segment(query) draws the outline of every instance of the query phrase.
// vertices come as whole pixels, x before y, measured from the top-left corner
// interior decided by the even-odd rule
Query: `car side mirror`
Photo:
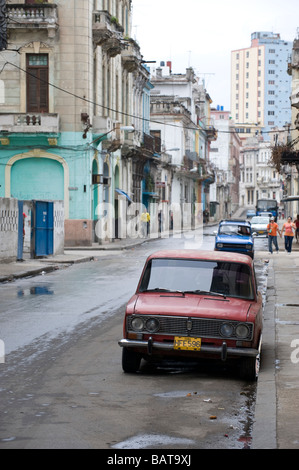
[[[217,235],[218,232],[217,231],[213,231],[213,234],[216,235]]]
[[[257,236],[257,232],[253,232],[252,235],[253,237]]]

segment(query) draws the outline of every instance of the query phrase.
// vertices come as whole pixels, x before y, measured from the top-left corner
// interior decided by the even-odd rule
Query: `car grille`
[[[245,245],[243,244],[231,244],[227,243],[223,244],[223,246],[225,249],[232,249],[236,250],[234,249],[241,250],[247,250]]]
[[[159,330],[153,334],[157,335],[174,336],[188,336],[206,338],[224,338],[220,331],[221,326],[225,323],[231,324],[235,328],[241,322],[226,320],[208,319],[189,317],[163,316],[145,316],[141,316],[144,320],[144,324],[149,318],[156,318],[159,320],[160,326]],[[245,322],[249,329],[249,333],[247,337],[242,339],[246,341],[251,340],[253,335],[253,324]],[[127,328],[128,332],[135,332],[131,326],[131,322],[134,316],[127,316]],[[240,339],[234,333],[229,339]],[[142,333],[149,334],[145,327]]]

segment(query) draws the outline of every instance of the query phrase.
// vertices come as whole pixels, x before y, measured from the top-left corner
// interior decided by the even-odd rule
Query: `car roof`
[[[221,221],[220,221],[219,225],[222,224],[239,224],[237,225],[243,224],[249,226],[251,226],[251,223],[249,221],[242,219],[225,219]]]
[[[253,264],[251,257],[242,254],[229,252],[209,251],[201,250],[184,249],[180,250],[162,250],[152,253],[148,258],[148,260],[157,258],[170,259],[184,259],[195,260],[212,261],[235,262],[251,265]]]

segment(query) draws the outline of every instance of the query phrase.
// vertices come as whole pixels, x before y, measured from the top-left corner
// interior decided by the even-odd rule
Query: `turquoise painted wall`
[[[19,160],[12,166],[11,173],[11,197],[22,200],[40,199],[43,200],[64,200],[64,177],[62,165],[58,161],[42,158],[29,158],[27,159]]]
[[[88,139],[82,139],[82,133],[67,132],[60,135],[57,142],[57,146],[48,146],[47,136],[31,136],[24,134],[10,137],[10,146],[0,146],[0,197],[5,197],[5,168],[9,160],[16,155],[25,155],[34,148],[40,148],[65,160],[69,170],[69,219],[93,219],[92,194],[93,187],[91,183],[92,165],[95,149],[88,145]],[[11,196],[21,199],[28,200],[33,199],[64,200],[64,172],[63,167],[58,161],[44,158],[24,158],[17,161],[11,168]]]

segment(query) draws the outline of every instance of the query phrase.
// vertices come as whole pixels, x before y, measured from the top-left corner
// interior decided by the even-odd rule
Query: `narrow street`
[[[54,273],[1,285],[1,306],[0,335],[6,342],[6,363],[0,365],[0,448],[11,448],[130,449],[147,448],[151,449],[176,448],[194,449],[223,448],[250,448],[251,430],[257,385],[241,381],[235,370],[229,370],[218,364],[166,364],[156,369],[144,365],[138,375],[124,374],[121,367],[121,350],[117,343],[122,334],[122,322],[126,302],[134,291],[147,254],[161,248],[191,248],[200,241],[186,236],[180,239],[173,238],[148,242],[137,248],[123,252],[109,252],[92,262],[81,264]],[[213,228],[205,229],[202,248],[212,250],[214,242]],[[265,266],[257,261],[256,270],[261,290],[265,285]],[[265,239],[256,239],[256,249],[265,250]]]

